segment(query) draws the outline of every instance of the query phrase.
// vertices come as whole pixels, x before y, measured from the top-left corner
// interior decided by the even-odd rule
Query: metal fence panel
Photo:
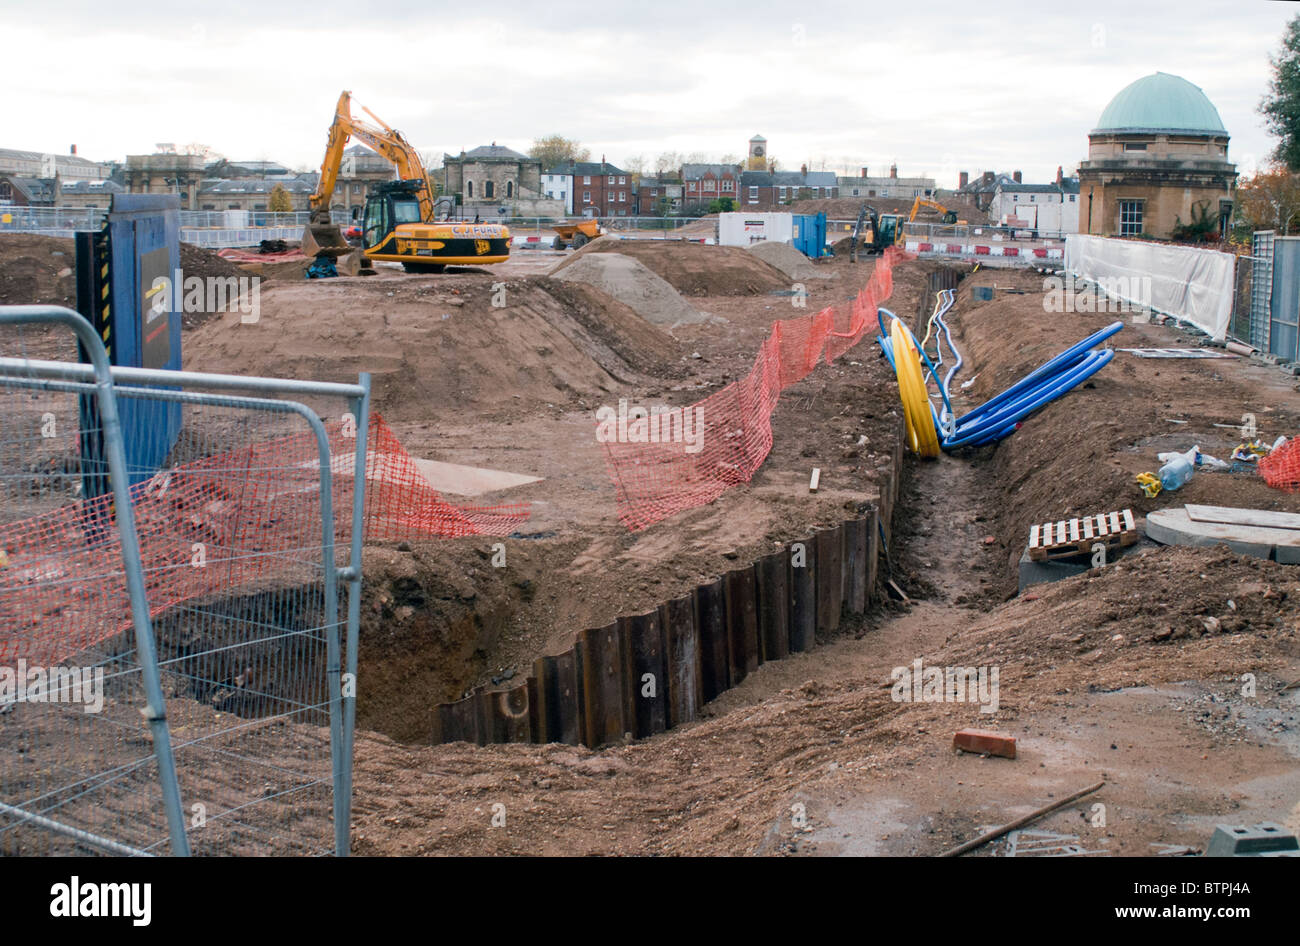
[[[0,715],[0,853],[130,852],[228,854],[347,853],[352,709],[345,697],[355,672],[368,397],[366,384],[329,386],[113,368],[112,398],[137,405],[116,446],[141,436],[167,411],[183,410],[181,433],[161,465],[123,470],[121,482],[134,482],[122,517],[111,494],[89,499],[107,471],[79,442],[98,433],[85,428],[82,401],[98,391],[86,368],[72,363],[52,333],[27,325],[0,341],[10,358],[0,358],[0,619],[0,670],[70,668],[69,682],[90,681],[93,710],[84,701],[9,700]],[[127,616],[136,600],[122,574],[130,557],[120,526],[130,517],[137,525],[136,552],[149,647],[137,648]],[[164,809],[169,780],[184,816],[181,844],[169,830]],[[142,714],[152,667],[165,713]],[[232,386],[266,394],[299,394],[320,408],[281,398],[227,394]],[[167,758],[159,764],[159,727],[169,734]]]
[[[1255,231],[1252,241],[1252,273],[1249,344],[1260,351],[1269,351],[1270,333],[1270,309],[1273,277],[1272,272],[1274,231]]]
[[[1272,246],[1272,286],[1270,295],[1269,340],[1269,352],[1288,362],[1300,360],[1300,237],[1275,237]]]

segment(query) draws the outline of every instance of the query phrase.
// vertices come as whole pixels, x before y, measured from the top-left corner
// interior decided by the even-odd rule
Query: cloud
[[[428,153],[455,152],[494,140],[524,151],[535,137],[560,132],[615,160],[667,151],[743,154],[749,136],[760,131],[783,166],[900,166],[901,174],[1022,169],[1029,180],[1049,179],[1059,164],[1071,170],[1086,154],[1086,133],[1111,97],[1126,84],[1157,69],[1182,75],[1206,90],[1233,136],[1232,156],[1260,156],[1272,148],[1256,110],[1269,76],[1267,59],[1294,9],[1283,4],[1189,6],[1182,2],[1096,2],[1085,9],[1024,2],[982,8],[954,0],[886,7],[840,2],[776,7],[672,0],[650,6],[501,2],[483,11],[398,1],[372,9],[330,0],[295,7],[233,0],[216,7],[178,9],[170,2],[117,3],[110,21],[99,3],[45,4],[0,16],[6,41],[0,81],[7,90],[5,147],[62,152],[74,141],[85,156],[119,160],[164,142],[202,142],[233,158],[272,158],[293,166],[318,166],[335,99],[343,87]]]

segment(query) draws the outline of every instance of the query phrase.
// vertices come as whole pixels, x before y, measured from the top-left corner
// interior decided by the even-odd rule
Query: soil
[[[678,326],[706,321],[710,316],[693,307],[666,281],[647,268],[636,258],[618,253],[597,253],[566,261],[566,265],[552,271],[555,279],[588,284],[630,307],[645,320],[670,330]]]
[[[1300,401],[1290,378],[1247,362],[1147,362],[1122,354],[1093,381],[1035,415],[997,447],[929,462],[909,461],[887,569],[913,600],[880,606],[810,653],[768,664],[706,708],[706,719],[642,742],[595,751],[566,746],[417,747],[370,734],[357,737],[357,850],[374,854],[934,854],[1064,794],[1104,778],[1104,790],[1034,825],[1073,838],[1094,854],[1156,855],[1172,846],[1203,847],[1215,823],[1277,820],[1300,829],[1300,696],[1282,685],[1300,676],[1296,600],[1300,579],[1292,568],[1215,549],[1141,547],[1108,567],[1007,599],[1030,521],[1064,513],[1148,508],[1130,477],[1162,451],[1241,419],[1236,397],[1269,402],[1278,432],[1287,432]],[[1041,278],[1002,272],[970,276],[952,316],[976,403],[1111,318],[1044,313]],[[789,450],[838,411],[795,388],[777,410],[776,448],[752,484],[637,536],[635,546],[662,540],[703,559],[755,527],[746,509],[732,527],[736,503],[748,504],[764,476],[790,466]],[[919,659],[936,666],[999,666],[1001,703],[993,715],[966,704],[893,702],[890,671]],[[1195,500],[1291,509],[1296,499],[1239,474],[1204,474],[1154,505]],[[710,358],[730,366],[752,339],[756,305],[735,299],[735,309],[711,305],[741,327],[730,346],[706,325],[690,328]],[[1020,756],[1013,762],[952,753],[952,733],[966,725],[1016,734]],[[894,409],[894,388],[872,349],[863,347],[807,379],[829,381],[858,360],[882,414]],[[928,311],[928,265],[900,269],[891,306],[902,315]],[[1128,326],[1118,339],[1126,347],[1188,344],[1173,327]],[[603,594],[623,592],[635,574],[604,553],[591,577]],[[1027,290],[976,306],[967,288],[983,280]],[[832,261],[856,285],[869,265]],[[490,827],[496,803],[505,805],[507,829]],[[710,530],[684,534],[678,525],[696,517]],[[1095,804],[1103,804],[1111,820],[1097,828]],[[1005,839],[975,854],[1007,854]],[[807,826],[791,819],[795,804],[807,813]],[[782,411],[801,405],[795,425]],[[1165,415],[1194,422],[1168,426]],[[1246,673],[1258,688],[1247,696]]]
[[[701,244],[681,241],[622,240],[607,236],[597,239],[569,256],[553,270],[552,274],[559,274],[589,254],[613,253],[633,258],[671,285],[679,293],[687,297],[753,295],[789,289],[790,276],[768,261],[748,253],[743,248]]]
[[[725,320],[682,325],[671,335],[586,284],[468,270],[264,286],[258,324],[226,316],[186,333],[187,368],[354,381],[358,370],[375,373],[375,403],[413,455],[540,476],[541,482],[481,498],[534,504],[527,527],[505,541],[506,568],[491,566],[491,538],[376,544],[366,548],[355,774],[354,847],[361,854],[934,854],[1102,778],[1106,788],[1034,825],[1076,839],[1094,854],[1157,855],[1171,845],[1204,846],[1215,824],[1278,821],[1300,831],[1300,692],[1284,686],[1300,677],[1300,572],[1217,548],[1138,547],[1108,566],[1015,596],[1016,564],[1031,522],[1084,513],[1203,502],[1300,511],[1300,496],[1274,492],[1253,475],[1201,472],[1183,489],[1147,501],[1132,477],[1157,467],[1156,452],[1199,446],[1225,459],[1243,413],[1254,413],[1264,439],[1297,432],[1300,404],[1293,377],[1247,361],[1146,361],[1122,352],[1089,383],[1035,414],[1001,444],[925,462],[909,459],[882,579],[892,577],[910,600],[885,600],[809,652],[766,664],[705,708],[705,718],[644,741],[595,751],[564,745],[428,746],[432,707],[480,684],[522,677],[538,655],[565,650],[576,632],[650,607],[873,501],[900,429],[897,386],[872,337],[784,392],[773,416],[773,450],[752,481],[637,534],[619,525],[592,412],[619,399],[684,406],[746,373],[774,321],[852,299],[877,264],[836,257],[820,264],[840,278],[808,282],[809,298],[714,293],[693,302]],[[957,398],[965,411],[1118,315],[1047,313],[1042,275],[966,268],[950,320],[973,384]],[[920,658],[929,666],[998,667],[1001,682],[995,713],[969,703],[895,702],[891,674]],[[916,261],[897,268],[889,308],[909,319],[929,312],[937,263]],[[1017,760],[954,754],[953,731],[972,725],[1017,736]],[[1175,327],[1128,323],[1112,344],[1130,347],[1200,345]],[[993,302],[972,300],[974,285],[996,285]],[[806,491],[811,467],[823,470],[819,493]],[[492,827],[495,804],[505,805],[506,827]],[[968,856],[1008,853],[1003,841]],[[506,307],[491,305],[503,281]]]
[[[28,234],[6,234],[0,236],[0,305],[48,304],[76,308],[75,249],[71,239]]]
[[[790,244],[765,240],[744,249],[778,269],[789,279],[796,280],[831,278],[837,275],[825,267],[818,267],[806,256]]]

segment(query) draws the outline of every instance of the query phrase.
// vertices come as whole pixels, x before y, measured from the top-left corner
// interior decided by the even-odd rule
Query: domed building
[[[1228,134],[1214,105],[1199,87],[1178,76],[1158,72],[1131,83],[1112,99],[1089,135],[1089,157],[1080,165],[1079,232],[1107,236],[1147,236],[1168,240],[1179,228],[1209,222],[1220,235],[1227,232],[1232,206],[1232,191],[1236,177],[1235,166],[1228,161]]]

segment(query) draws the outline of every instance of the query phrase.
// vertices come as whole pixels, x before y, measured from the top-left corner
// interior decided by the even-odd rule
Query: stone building
[[[198,209],[197,200],[200,186],[206,176],[204,158],[200,155],[193,155],[173,153],[157,153],[148,155],[128,155],[122,181],[129,193],[146,193],[179,194],[181,210]]]
[[[1090,135],[1088,159],[1080,164],[1079,232],[1112,236],[1148,236],[1167,240],[1181,228],[1208,220],[1219,234],[1227,233],[1237,169],[1228,159],[1229,136],[1216,109],[1202,90],[1181,77],[1158,72],[1129,84],[1110,101]]]
[[[0,174],[12,175],[27,179],[52,179],[56,177],[65,181],[88,180],[101,180],[109,177],[111,172],[107,165],[79,157],[73,144],[68,155],[0,148]]]
[[[867,167],[862,167],[858,177],[839,177],[837,181],[839,195],[845,197],[874,197],[896,199],[912,199],[916,197],[931,198],[936,190],[936,181],[932,178],[923,176],[917,177],[899,177],[897,164],[889,166],[889,176],[869,176]]]
[[[543,192],[541,161],[494,142],[457,155],[445,154],[442,178],[443,193],[457,196],[461,216],[479,215],[486,219],[504,215],[560,217],[565,211],[565,201],[547,198]],[[507,214],[498,214],[504,208]]]

